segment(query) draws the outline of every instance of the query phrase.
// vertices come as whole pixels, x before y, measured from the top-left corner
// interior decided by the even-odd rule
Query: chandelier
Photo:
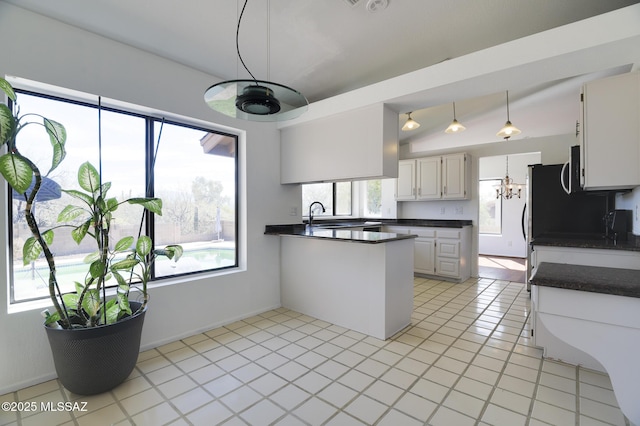
[[[521,199],[522,186],[524,185],[517,183],[515,183],[512,178],[509,177],[508,166],[508,156],[506,156],[506,173],[505,177],[501,180],[500,185],[496,187],[496,199],[499,199],[501,197],[508,200],[516,196]]]

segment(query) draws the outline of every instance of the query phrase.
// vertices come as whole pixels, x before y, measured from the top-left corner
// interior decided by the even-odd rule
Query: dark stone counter
[[[416,238],[415,235],[389,233],[381,232],[357,231],[346,229],[328,229],[318,228],[306,230],[304,225],[293,225],[288,228],[284,225],[279,225],[275,227],[268,226],[265,235],[272,235],[296,237],[337,240],[345,242],[364,243],[375,244],[408,239]]]
[[[388,225],[392,226],[397,225],[406,226],[429,227],[461,228],[465,226],[472,226],[472,220],[458,220],[436,219],[381,219],[380,221],[384,225]]]
[[[640,251],[640,237],[630,234],[625,241],[614,241],[597,235],[581,234],[545,234],[532,240],[531,244],[541,246],[569,247],[576,248],[602,249],[632,251]]]
[[[531,281],[532,285],[551,287],[631,297],[640,297],[640,270],[577,265],[543,262],[538,266],[537,271]]]
[[[323,220],[322,218],[314,220],[314,225],[328,227],[335,224],[338,227],[344,225],[356,225],[366,227],[374,227],[378,225],[382,226],[386,225],[393,226],[426,227],[434,227],[461,228],[465,226],[472,226],[472,220],[466,220],[412,219],[355,219],[351,218],[347,219],[337,219]],[[287,233],[299,233],[305,230],[306,223],[269,225],[265,226],[265,234],[269,235]]]
[[[435,227],[458,228],[472,225],[472,220],[439,220],[417,219],[351,219],[314,220],[314,226],[312,230],[306,230],[306,223],[273,225],[266,225],[264,234],[269,235],[291,236],[330,239],[362,243],[381,243],[403,239],[416,238],[416,235],[401,234],[380,232],[359,231],[339,228],[342,227],[353,226],[374,227],[378,225],[421,227]],[[330,225],[335,225],[337,229],[331,229]]]

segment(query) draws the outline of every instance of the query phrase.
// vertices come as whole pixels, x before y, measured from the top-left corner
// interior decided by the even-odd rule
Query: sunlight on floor
[[[478,264],[479,266],[496,268],[512,270],[519,271],[525,271],[526,267],[524,263],[524,259],[510,258],[495,257],[491,257],[479,256]]]

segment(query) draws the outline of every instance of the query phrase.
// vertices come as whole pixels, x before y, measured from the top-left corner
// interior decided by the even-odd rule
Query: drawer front
[[[461,237],[461,231],[459,230],[447,229],[442,229],[437,231],[437,237],[439,238],[454,239],[460,239]]]
[[[431,238],[435,238],[436,234],[436,230],[432,228],[428,228],[416,227],[415,228],[411,228],[410,227],[409,232],[414,235],[418,235],[420,237]]]
[[[460,276],[459,267],[459,261],[454,259],[438,258],[436,264],[437,262],[436,269],[436,274],[438,275],[457,278]]]
[[[459,259],[460,255],[460,241],[450,241],[438,239],[437,246],[437,255],[443,257],[448,257],[452,258]]]
[[[389,226],[385,225],[382,229],[382,232],[394,233],[399,234],[410,234],[410,232],[409,228],[404,227],[400,226]]]

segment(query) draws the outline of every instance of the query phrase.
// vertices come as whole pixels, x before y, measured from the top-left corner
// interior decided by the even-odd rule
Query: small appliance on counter
[[[605,237],[614,241],[626,241],[628,233],[631,228],[632,214],[632,210],[612,210],[605,215],[603,219],[605,223]]]

